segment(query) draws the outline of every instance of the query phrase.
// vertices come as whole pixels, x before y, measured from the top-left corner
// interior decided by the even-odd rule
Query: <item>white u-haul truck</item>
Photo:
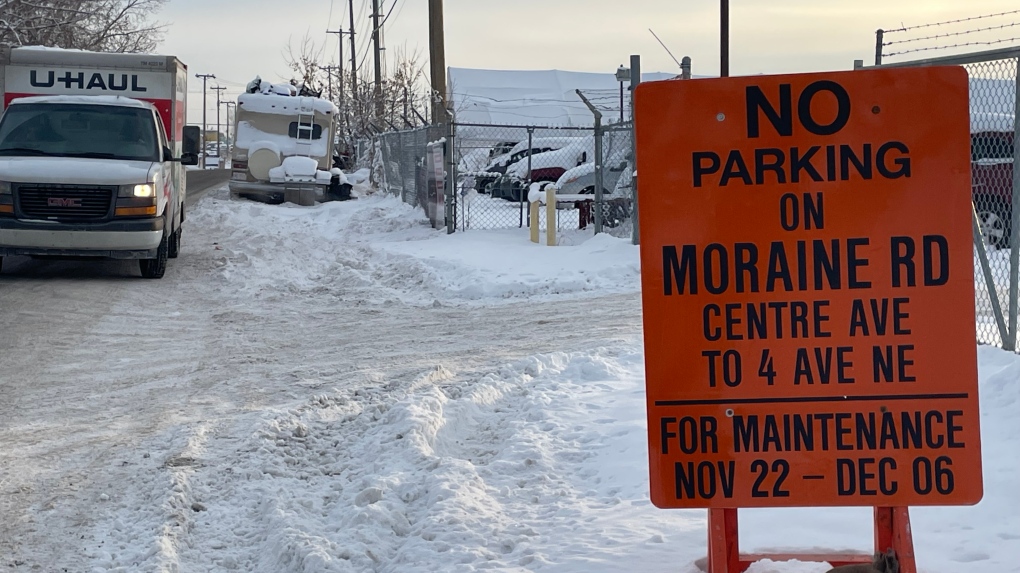
[[[186,190],[185,165],[196,165],[200,133],[197,127],[185,127],[187,67],[174,57],[0,46],[0,205],[0,269],[5,256],[26,255],[36,257],[91,257],[139,260],[142,277],[162,278],[168,259],[179,255]]]

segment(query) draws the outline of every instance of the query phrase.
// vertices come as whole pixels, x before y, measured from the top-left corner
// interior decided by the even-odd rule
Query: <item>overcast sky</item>
[[[493,69],[555,69],[611,73],[632,54],[641,54],[643,71],[678,72],[678,67],[647,29],[652,28],[677,59],[690,55],[696,75],[714,75],[719,73],[719,2],[712,0],[445,0],[447,66]],[[875,31],[1018,10],[1015,0],[730,0],[731,75],[852,69],[853,59],[874,60]],[[227,90],[223,96],[234,98],[255,75],[274,81],[290,79],[285,56],[289,44],[297,49],[306,35],[323,47],[330,64],[336,62],[337,38],[325,30],[349,29],[348,0],[171,0],[159,17],[170,25],[159,51],[180,57],[192,73],[190,122],[201,116],[201,80],[194,79],[194,73],[212,73]],[[383,31],[388,52],[420,50],[426,63],[428,48],[428,0],[397,0]],[[888,41],[1020,22],[1020,13],[887,36]],[[371,0],[354,0],[358,59],[367,53]],[[965,41],[1005,39],[1020,35],[1019,26],[942,40],[943,45]],[[976,50],[1015,45],[1020,41],[961,49]],[[889,45],[886,52],[931,44]],[[383,14],[391,10],[395,0],[379,0]],[[951,52],[941,51],[910,54],[900,60]],[[349,39],[344,46],[345,68],[349,71]],[[371,71],[371,57],[365,59],[364,71]],[[208,104],[209,113],[215,115],[215,104]]]

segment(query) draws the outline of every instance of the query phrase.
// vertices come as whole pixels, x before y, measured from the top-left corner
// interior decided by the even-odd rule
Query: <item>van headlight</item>
[[[8,195],[12,194],[12,183],[4,181],[0,181],[0,195]]]
[[[145,183],[147,184],[124,185],[120,186],[118,197],[124,198],[131,197],[140,197],[142,198],[155,196],[155,186],[151,183]]]

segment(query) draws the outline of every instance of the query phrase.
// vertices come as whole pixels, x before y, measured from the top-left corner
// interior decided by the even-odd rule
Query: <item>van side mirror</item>
[[[201,147],[201,128],[197,126],[185,126],[183,129],[182,154],[182,158],[187,155],[194,155],[196,159]]]

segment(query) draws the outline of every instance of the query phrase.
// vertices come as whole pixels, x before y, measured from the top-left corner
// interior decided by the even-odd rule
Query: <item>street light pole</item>
[[[622,124],[624,120],[624,109],[625,105],[624,100],[624,82],[631,80],[631,69],[625,67],[621,64],[618,68],[615,76],[619,83],[620,87],[620,123]]]
[[[720,67],[720,77],[729,77],[729,0],[721,0],[720,13],[720,31],[721,49],[720,54],[721,58]]]
[[[206,88],[207,80],[216,78],[215,74],[195,74],[196,78],[201,78],[203,81],[203,127],[201,140],[202,144],[202,159],[201,168],[205,170],[206,164],[206,156],[205,149],[207,125],[206,114],[207,113]]]

